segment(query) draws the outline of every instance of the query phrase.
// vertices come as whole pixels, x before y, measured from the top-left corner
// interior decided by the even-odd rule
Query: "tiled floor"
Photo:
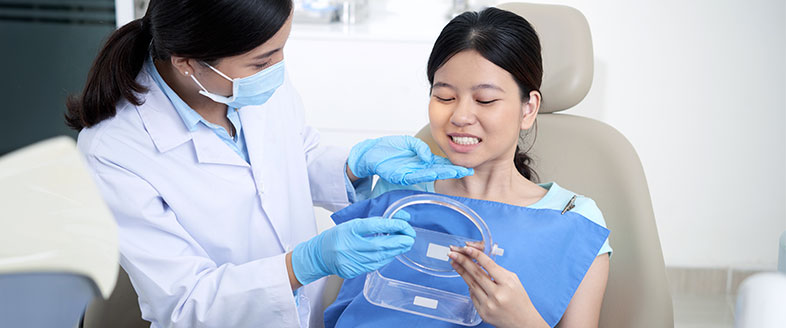
[[[674,310],[675,328],[731,328],[735,325],[733,317],[735,297],[723,294],[709,295],[700,295],[674,294],[672,297]]]

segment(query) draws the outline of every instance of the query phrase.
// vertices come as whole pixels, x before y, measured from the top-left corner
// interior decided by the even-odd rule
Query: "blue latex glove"
[[[406,220],[407,214],[394,216],[401,219],[386,219],[378,217],[360,219],[356,219],[343,223],[323,232],[315,237],[296,246],[292,253],[292,264],[294,273],[299,282],[305,285],[330,274],[334,274],[346,279],[355,277],[361,274],[375,270],[387,264],[397,256],[410,250],[414,243],[415,231]]]
[[[356,145],[351,149],[347,163],[349,168],[354,175],[359,178],[369,177],[375,174],[392,184],[407,185],[433,181],[439,179],[449,179],[460,178],[474,173],[473,169],[452,165],[448,159],[433,154],[427,144],[417,138],[409,136],[387,136],[379,138],[366,140]]]

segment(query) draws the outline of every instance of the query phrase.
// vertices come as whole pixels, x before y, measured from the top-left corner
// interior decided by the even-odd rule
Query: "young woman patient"
[[[534,132],[536,117],[543,98],[539,90],[542,77],[541,50],[537,34],[526,20],[515,14],[494,7],[478,12],[467,12],[455,18],[443,29],[434,46],[428,64],[427,73],[431,88],[429,111],[431,135],[453,164],[475,169],[474,174],[460,179],[444,180],[405,187],[379,181],[372,194],[376,197],[402,188],[454,196],[479,212],[492,204],[506,203],[519,216],[488,221],[495,239],[505,243],[505,255],[492,260],[478,249],[471,247],[452,247],[449,255],[453,267],[460,275],[483,322],[480,326],[513,327],[597,327],[607,280],[611,250],[601,212],[592,200],[562,188],[554,182],[535,184],[536,174],[529,165],[531,159],[518,145],[522,135]],[[364,276],[344,281],[338,298],[325,313],[326,326],[443,326],[455,326],[450,323],[372,306],[364,298],[362,292]],[[582,238],[583,231],[595,231],[600,237],[579,245],[566,245]],[[570,216],[560,215],[574,196]],[[342,220],[340,211],[334,218]]]

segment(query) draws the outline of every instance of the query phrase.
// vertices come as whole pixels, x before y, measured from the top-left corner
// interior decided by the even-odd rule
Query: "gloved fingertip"
[[[474,174],[474,169],[472,168],[466,168],[462,167],[464,170],[462,177],[467,176],[475,175]]]
[[[394,251],[402,251],[407,252],[414,244],[414,237],[407,235],[391,235],[389,237],[388,244],[390,249]]]
[[[449,179],[458,178],[461,174],[457,171],[459,170],[445,168],[438,173],[437,179]]]
[[[424,170],[430,170],[426,172],[418,172],[419,174],[410,173],[403,178],[404,185],[409,185],[435,181],[438,176],[433,170],[427,169],[421,169]]]
[[[436,156],[436,154],[433,158],[432,164],[437,165],[452,165],[452,164],[449,159],[446,158],[441,156]]]
[[[409,137],[411,138],[407,140],[410,142],[410,149],[414,150],[420,159],[427,163],[432,163],[435,156],[428,145],[420,139],[413,137]]]
[[[410,221],[411,217],[411,216],[409,213],[402,209],[403,210],[399,210],[393,214],[393,218],[402,220],[406,221]]]
[[[402,234],[409,236],[413,238],[413,241],[417,236],[417,235],[414,229],[410,226],[401,232],[404,233]]]

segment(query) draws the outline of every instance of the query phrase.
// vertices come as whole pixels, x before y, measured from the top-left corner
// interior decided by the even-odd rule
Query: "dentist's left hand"
[[[415,232],[408,222],[402,219],[386,219],[378,217],[356,219],[337,225],[309,240],[297,245],[291,254],[292,271],[299,282],[305,285],[327,275],[334,274],[346,279],[355,277],[361,274],[375,270],[389,263],[398,255],[409,251],[414,243]]]

